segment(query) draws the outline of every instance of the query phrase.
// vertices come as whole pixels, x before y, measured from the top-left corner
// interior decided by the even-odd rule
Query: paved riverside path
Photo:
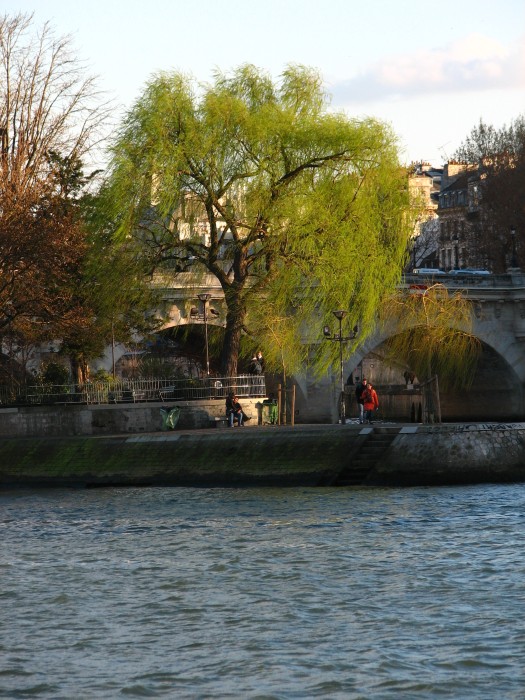
[[[174,486],[229,487],[264,486],[311,486],[362,485],[373,486],[525,481],[525,423],[442,424],[434,425],[380,423],[370,426],[354,424],[336,425],[259,426],[238,428],[185,430],[97,436],[47,437],[6,437],[0,443],[0,488],[28,487]],[[390,439],[381,441],[375,438],[387,434]]]

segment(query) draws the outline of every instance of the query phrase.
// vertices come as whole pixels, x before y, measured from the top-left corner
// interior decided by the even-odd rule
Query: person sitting
[[[234,392],[230,392],[226,399],[226,413],[229,427],[234,427],[234,421],[237,421],[239,427],[243,427],[243,413],[242,408],[239,402],[237,397]]]

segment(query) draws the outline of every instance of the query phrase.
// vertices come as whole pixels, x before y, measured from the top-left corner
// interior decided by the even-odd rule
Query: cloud
[[[407,98],[432,94],[483,91],[499,89],[518,89],[525,86],[525,37],[513,47],[506,47],[494,40],[478,34],[473,34],[444,47],[386,57],[374,64],[366,71],[350,79],[334,83],[330,88],[334,104],[342,105],[388,99]]]

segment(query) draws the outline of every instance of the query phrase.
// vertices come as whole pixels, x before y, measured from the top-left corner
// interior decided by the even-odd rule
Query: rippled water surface
[[[132,697],[202,698],[386,698],[523,699],[525,695],[525,485],[394,490],[312,489],[119,489],[6,492],[0,495],[1,555],[1,643],[0,698],[90,699]]]

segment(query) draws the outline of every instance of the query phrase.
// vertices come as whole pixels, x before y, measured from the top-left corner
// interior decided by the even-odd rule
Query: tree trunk
[[[70,364],[73,383],[78,386],[81,385],[87,381],[88,369],[88,365],[85,359],[82,356],[72,355],[70,357]]]
[[[226,300],[228,307],[224,340],[221,356],[221,375],[226,377],[231,376],[236,376],[238,371],[238,363],[240,351],[241,335],[244,323],[246,311],[244,305],[239,299],[235,297],[232,303],[228,303],[228,297]]]

